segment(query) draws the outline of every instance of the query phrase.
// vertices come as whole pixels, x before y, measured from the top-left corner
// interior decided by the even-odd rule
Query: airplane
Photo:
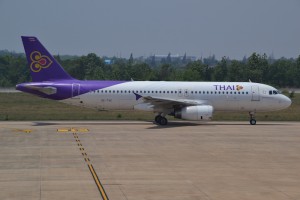
[[[166,125],[168,122],[166,115],[174,116],[175,118],[194,121],[204,121],[211,120],[214,112],[223,111],[239,111],[249,113],[251,126],[256,124],[255,113],[260,112],[275,111],[287,108],[291,105],[291,100],[273,87],[265,84],[250,82],[186,82],[164,81],[132,81],[82,80],[77,80],[70,76],[45,48],[36,37],[30,36],[21,36],[31,74],[32,82],[17,84],[16,89],[27,93],[73,105],[102,110],[137,110],[150,111],[156,114],[154,120],[157,125]]]

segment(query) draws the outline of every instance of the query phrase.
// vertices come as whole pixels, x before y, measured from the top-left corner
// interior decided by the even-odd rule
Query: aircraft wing
[[[142,97],[142,100],[149,105],[150,105],[157,108],[163,108],[167,109],[177,107],[191,106],[207,104],[207,101],[205,100],[199,100],[181,99],[177,99],[165,98],[157,97],[145,96],[147,97]]]

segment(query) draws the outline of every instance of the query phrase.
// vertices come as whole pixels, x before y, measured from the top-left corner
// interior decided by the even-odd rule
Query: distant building
[[[154,55],[149,57],[150,59],[154,59],[155,62],[160,62],[167,59],[168,57],[168,55]],[[170,56],[171,60],[183,60],[184,56],[178,55],[179,54],[173,55],[171,54]],[[195,56],[186,56],[186,60],[189,61],[196,61],[197,59],[197,57]]]
[[[112,64],[113,63],[111,59],[106,59],[104,60],[105,64]]]

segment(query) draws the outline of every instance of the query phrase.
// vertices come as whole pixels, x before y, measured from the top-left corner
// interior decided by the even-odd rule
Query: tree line
[[[272,85],[276,87],[300,87],[300,56],[295,59],[288,59],[284,58],[278,59],[271,59],[265,54],[260,54],[254,53],[250,56],[241,60],[234,60],[224,57],[219,61],[214,58],[207,58],[194,61],[178,60],[173,60],[167,59],[157,64],[150,59],[147,60],[133,59],[132,54],[129,59],[121,58],[109,58],[113,61],[109,64],[105,64],[105,57],[100,57],[93,53],[90,54],[82,56],[54,56],[70,75],[81,80],[129,80],[172,81],[248,81],[264,83]],[[0,53],[0,87],[11,87],[19,83],[31,81],[30,74],[25,55],[11,52]]]

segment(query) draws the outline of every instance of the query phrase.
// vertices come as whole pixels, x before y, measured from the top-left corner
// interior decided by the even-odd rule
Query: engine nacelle
[[[200,105],[198,106],[192,106],[184,107],[180,109],[176,110],[175,108],[174,117],[176,118],[188,120],[200,121],[201,120],[211,120],[213,112],[213,107],[209,105]]]

